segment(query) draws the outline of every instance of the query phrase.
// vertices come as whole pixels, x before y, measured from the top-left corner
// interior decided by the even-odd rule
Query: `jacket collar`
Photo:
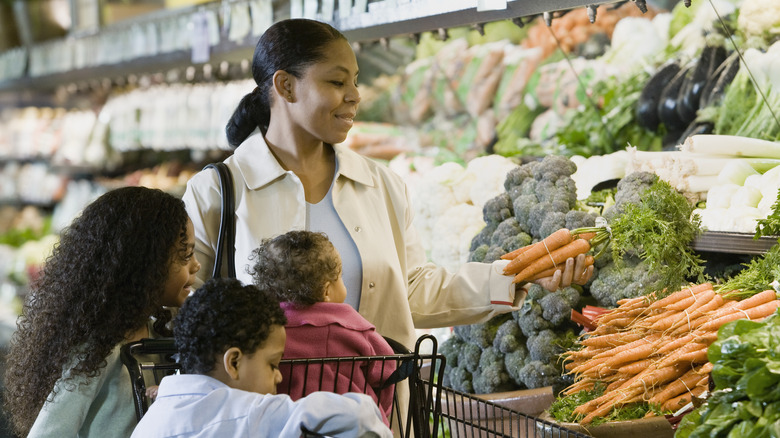
[[[235,163],[239,169],[250,190],[258,189],[284,176],[287,172],[279,163],[268,147],[260,131],[256,130],[253,134],[248,137],[233,154],[236,158]],[[365,159],[344,145],[334,145],[338,167],[338,172],[336,179],[340,175],[367,186],[374,186],[375,184],[368,165]]]

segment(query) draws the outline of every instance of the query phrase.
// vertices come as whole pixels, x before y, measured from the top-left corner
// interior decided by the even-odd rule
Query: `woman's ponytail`
[[[243,97],[234,111],[226,126],[226,134],[229,145],[236,149],[258,126],[264,134],[267,129],[270,118],[270,109],[267,96],[258,86],[253,91]]]

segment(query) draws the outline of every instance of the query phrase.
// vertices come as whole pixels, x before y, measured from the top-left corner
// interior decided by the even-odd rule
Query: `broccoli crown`
[[[528,286],[527,292],[527,300],[536,301],[540,301],[544,297],[551,293],[551,292],[547,290],[543,287],[537,284],[533,283]]]
[[[470,251],[473,252],[479,247],[483,245],[490,246],[491,237],[498,225],[498,223],[489,223],[473,238],[471,242]]]
[[[513,216],[513,210],[512,201],[510,198],[508,193],[504,192],[485,202],[483,209],[483,217],[486,224],[499,223]]]
[[[472,383],[472,375],[469,371],[462,367],[452,367],[447,366],[443,380],[443,384],[458,391],[469,393],[473,393],[474,389]]]
[[[462,367],[473,373],[479,366],[479,362],[482,350],[479,346],[471,343],[464,343],[459,353],[458,360],[459,367]]]
[[[565,220],[566,214],[562,212],[556,211],[552,211],[545,216],[537,232],[540,239],[544,239],[556,231],[560,229],[565,227]]]
[[[567,157],[558,155],[547,155],[540,161],[538,165],[533,168],[533,175],[536,180],[541,180],[556,181],[563,177],[569,177],[575,173],[577,169],[576,164]]]
[[[540,361],[547,363],[557,363],[558,356],[566,351],[561,346],[562,343],[559,339],[559,334],[549,329],[541,331],[534,335],[528,337],[527,346],[531,360]]]
[[[603,216],[610,221],[624,212],[626,203],[639,204],[643,193],[648,189],[657,181],[658,177],[654,173],[648,172],[633,172],[620,180],[617,185],[617,190],[615,196],[615,203],[605,211]]]
[[[468,262],[483,262],[488,251],[490,247],[486,244],[483,244],[470,251]]]
[[[468,329],[462,328],[465,326],[456,326],[455,329],[458,330],[460,337],[467,342],[474,344],[483,349],[493,345],[493,342],[501,325],[505,322],[512,319],[511,315],[503,314],[494,317],[483,323],[474,324],[467,326]]]
[[[528,234],[524,232],[520,232],[520,233],[508,239],[503,242],[502,247],[506,252],[510,252],[525,246],[529,245],[532,241],[532,237]]]
[[[565,228],[572,230],[579,228],[594,227],[595,223],[596,216],[594,213],[578,210],[571,210],[566,213],[565,220]]]
[[[446,360],[446,368],[453,368],[458,366],[458,359],[460,351],[463,347],[464,341],[457,336],[451,336],[438,346],[438,352],[444,356]]]
[[[504,358],[505,368],[511,377],[518,386],[524,387],[525,383],[520,378],[520,371],[530,360],[528,351],[525,345],[521,345],[518,349],[506,353]]]
[[[526,343],[526,340],[519,327],[514,319],[509,319],[502,324],[498,329],[493,343],[493,347],[502,353],[508,353],[515,351]]]
[[[571,298],[571,296],[566,297],[561,293],[551,293],[542,298],[539,303],[543,311],[542,315],[544,319],[550,322],[553,326],[557,327],[570,321],[573,306],[567,298]],[[576,300],[579,301],[579,294]],[[569,287],[568,289],[572,290],[574,289]]]
[[[645,295],[655,289],[655,285],[660,278],[657,272],[650,271],[647,263],[636,257],[626,256],[620,264],[609,262],[600,268],[591,283],[589,289],[592,296],[598,301],[599,305],[607,308],[616,307],[619,299],[632,298]]]
[[[495,261],[500,259],[506,252],[503,247],[499,246],[491,246],[486,253],[483,262],[486,263],[491,263]]]
[[[557,291],[556,294],[562,296],[571,307],[574,308],[578,307],[578,305],[582,297],[580,290],[574,287],[570,286],[568,287],[562,288]]]
[[[533,360],[526,363],[517,373],[517,380],[521,381],[528,388],[540,388],[548,386],[554,386],[558,385],[562,376],[562,371],[553,364]]]
[[[505,179],[504,187],[507,192],[511,192],[513,188],[520,186],[527,179],[534,177],[534,169],[539,163],[535,161],[524,164],[513,169],[508,172]]]
[[[551,322],[543,318],[543,310],[539,302],[526,299],[522,308],[518,310],[517,323],[523,333],[527,338],[543,330],[552,328],[553,326]]]
[[[509,217],[500,223],[491,237],[491,246],[502,246],[505,240],[508,240],[523,232],[520,227],[516,218],[514,217]]]
[[[482,394],[506,391],[516,388],[513,381],[505,367],[504,359],[504,355],[492,347],[488,347],[483,352],[479,364],[479,369],[473,375],[472,381],[474,392]]]
[[[538,202],[536,196],[532,194],[528,195],[521,195],[515,198],[513,202],[513,209],[515,214],[515,218],[523,231],[527,233],[531,230],[528,224],[531,210]]]

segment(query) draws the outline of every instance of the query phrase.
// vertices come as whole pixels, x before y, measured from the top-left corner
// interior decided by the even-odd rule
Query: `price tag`
[[[350,16],[352,12],[352,0],[339,0],[339,17],[341,18],[345,18]]]
[[[334,18],[335,0],[322,0],[321,11],[321,15],[323,20],[327,22],[331,22]]]
[[[302,18],[304,10],[303,7],[303,0],[290,0],[290,18]]]
[[[271,0],[256,0],[249,4],[252,17],[252,34],[256,37],[260,36],[265,30],[273,24],[273,8]]]
[[[507,0],[478,0],[477,5],[477,12],[483,11],[500,10],[507,10]]]
[[[191,63],[196,64],[205,63],[209,61],[210,57],[209,32],[209,21],[207,15],[202,12],[197,12],[192,15],[190,23],[191,27],[191,45],[192,49],[191,58]]]

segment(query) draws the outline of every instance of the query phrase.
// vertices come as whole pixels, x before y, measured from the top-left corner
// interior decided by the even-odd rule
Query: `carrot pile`
[[[502,259],[511,261],[504,268],[503,275],[515,275],[513,283],[520,283],[526,281],[532,281],[542,278],[552,276],[556,270],[564,270],[566,259],[576,257],[581,254],[586,254],[593,246],[591,240],[595,240],[597,233],[589,229],[585,232],[563,228],[556,231],[537,243],[525,246],[502,256]],[[589,255],[585,259],[586,267],[594,263],[594,257]]]
[[[717,339],[717,330],[726,323],[738,319],[762,320],[776,311],[780,303],[774,290],[768,290],[741,301],[727,300],[713,290],[712,283],[703,283],[691,286],[654,301],[652,296],[621,300],[618,307],[598,318],[596,328],[580,341],[584,348],[566,353],[565,369],[575,376],[575,382],[563,392],[568,395],[584,390],[591,390],[598,384],[607,385],[603,395],[577,407],[573,413],[582,416],[581,423],[588,424],[598,417],[605,417],[613,410],[636,402],[646,402],[664,411],[675,411],[706,390],[712,365],[707,358],[707,347]]]

